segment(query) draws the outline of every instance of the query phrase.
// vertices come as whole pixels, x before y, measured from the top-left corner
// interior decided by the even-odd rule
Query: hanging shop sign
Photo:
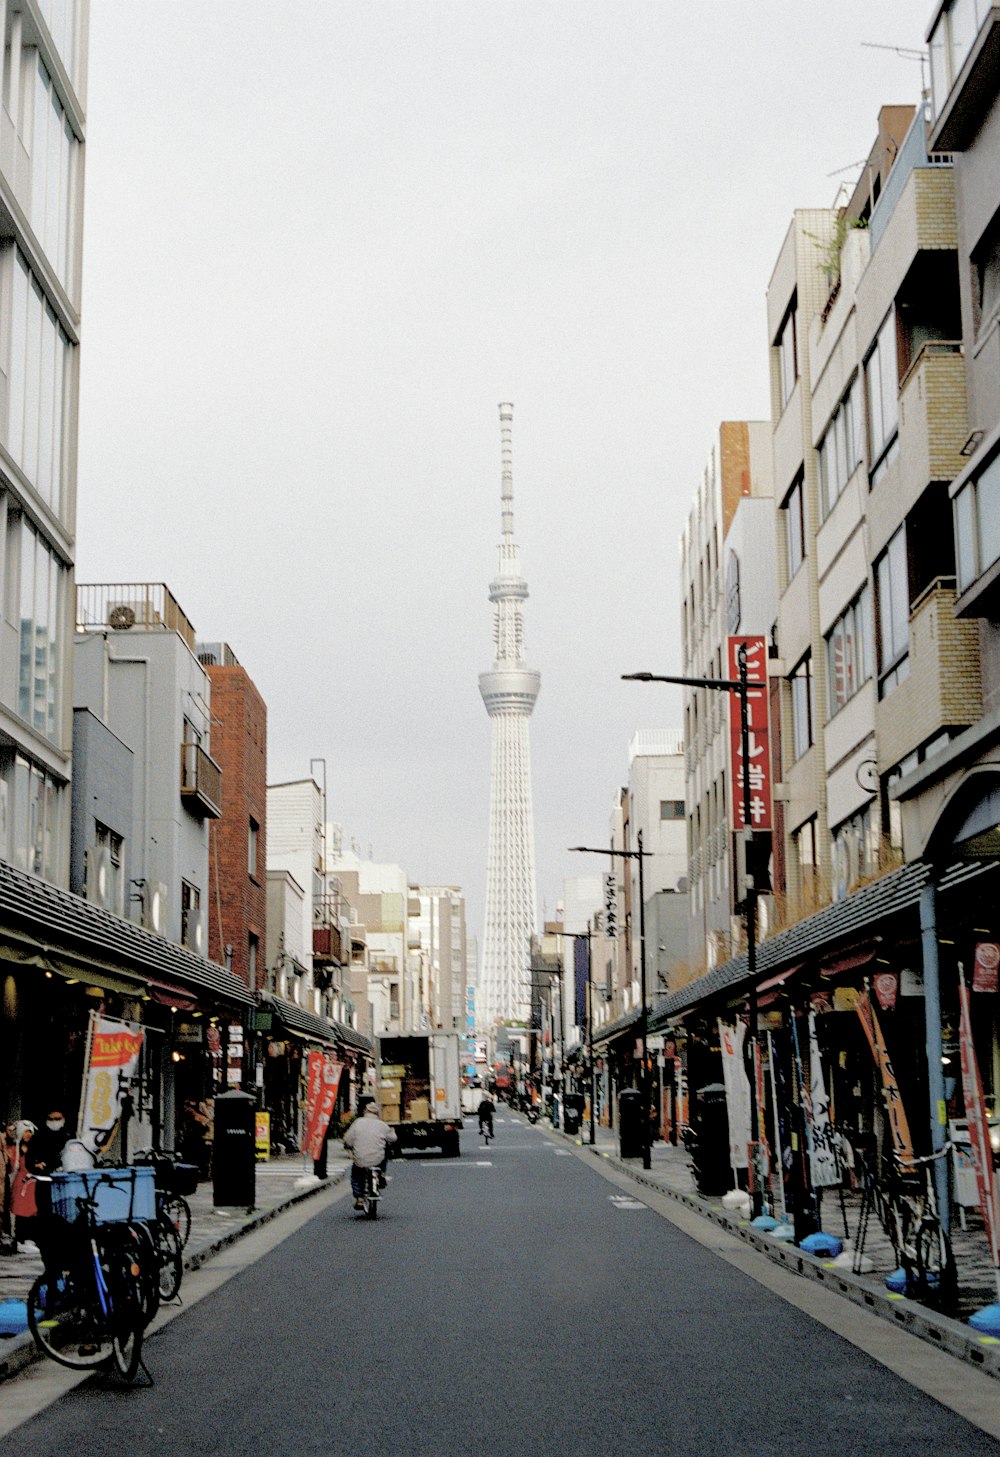
[[[1000,968],[1000,944],[993,942],[981,942],[976,944],[973,971],[972,991],[979,992],[998,993],[998,968]]]
[[[258,1109],[255,1113],[255,1161],[268,1161],[270,1157],[270,1112]]]
[[[809,1015],[809,1040],[810,1072],[808,1116],[811,1124],[811,1180],[813,1188],[832,1187],[840,1183],[834,1131],[830,1117],[830,1100],[827,1093],[818,1042],[816,1013],[811,1011]]]
[[[738,653],[741,647],[746,647],[748,679],[761,685],[747,689],[747,764],[743,760],[740,694],[734,691],[729,692],[730,722],[730,762],[732,791],[732,829],[737,830],[770,830],[772,826],[772,807],[769,732],[769,705],[767,679],[767,642],[763,636],[728,636],[727,641],[727,676],[732,682],[739,679]],[[749,818],[744,817],[744,784],[749,786]]]
[[[894,972],[879,972],[873,977],[872,982],[880,1007],[884,1010],[890,1010],[895,1007],[899,989],[899,978]]]
[[[110,1142],[119,1123],[125,1097],[130,1091],[135,1076],[144,1035],[140,1025],[91,1013],[88,1029],[81,1103],[78,1124],[81,1140],[91,1152],[96,1153]]]

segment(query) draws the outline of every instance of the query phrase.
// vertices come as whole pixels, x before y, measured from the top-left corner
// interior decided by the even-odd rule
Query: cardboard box
[[[387,1123],[397,1123],[402,1121],[401,1116],[401,1109],[399,1103],[393,1104],[383,1104],[380,1109],[382,1120]]]
[[[416,1098],[411,1100],[408,1106],[408,1117],[413,1121],[417,1122],[430,1120],[430,1104],[428,1099],[424,1098]]]
[[[381,1090],[391,1091],[398,1095],[401,1090],[401,1080],[383,1076],[380,1080],[379,1086]]]
[[[380,1069],[380,1075],[383,1079],[387,1078],[401,1080],[405,1077],[406,1073],[405,1065],[397,1065],[383,1064]]]

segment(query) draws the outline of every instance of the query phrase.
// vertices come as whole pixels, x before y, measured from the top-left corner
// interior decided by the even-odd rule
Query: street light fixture
[[[647,1064],[647,989],[646,968],[643,859],[650,857],[651,852],[644,852],[642,834],[640,829],[637,834],[637,849],[633,850],[579,846],[569,847],[572,852],[596,854],[638,861],[640,926],[640,974],[641,1008],[640,1018],[641,1074],[642,1134],[641,1143],[643,1168],[648,1171],[651,1166],[650,1139],[650,1115],[649,1082]]]
[[[730,679],[654,674],[648,671],[621,675],[624,681],[652,682],[702,688],[737,694],[740,705],[741,754],[744,767],[742,778],[742,812],[744,829],[749,833],[751,829],[751,796],[749,766],[749,728],[748,697],[750,689],[767,688],[766,681],[748,678],[746,642],[740,642],[737,651],[738,679]],[[756,1065],[758,1050],[756,963],[756,912],[757,890],[753,877],[748,875],[744,905],[748,966],[748,1016],[753,1054],[749,1083],[750,1089],[751,1126],[755,1155],[760,1146],[760,1110],[757,1096]],[[752,1212],[755,1217],[763,1211],[761,1179],[754,1177],[752,1192]]]

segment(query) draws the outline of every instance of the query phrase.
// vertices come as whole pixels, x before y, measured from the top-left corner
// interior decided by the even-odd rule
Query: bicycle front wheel
[[[173,1224],[161,1219],[157,1221],[152,1230],[152,1236],[156,1249],[156,1256],[158,1264],[158,1289],[160,1298],[165,1301],[173,1300],[179,1292],[183,1271],[183,1261],[181,1241],[178,1233]]]
[[[140,1365],[145,1325],[143,1299],[140,1286],[141,1276],[128,1255],[108,1263],[107,1280],[110,1309],[108,1315],[113,1361],[123,1380],[132,1382]]]
[[[57,1273],[44,1273],[34,1281],[27,1299],[28,1326],[38,1349],[51,1359],[71,1369],[94,1369],[105,1365],[112,1359],[112,1346],[103,1317],[95,1312],[89,1299],[82,1298],[70,1270],[64,1270]]]
[[[179,1237],[181,1246],[185,1246],[190,1235],[191,1219],[191,1210],[185,1198],[175,1194],[164,1197],[160,1210],[160,1216],[174,1227]]]

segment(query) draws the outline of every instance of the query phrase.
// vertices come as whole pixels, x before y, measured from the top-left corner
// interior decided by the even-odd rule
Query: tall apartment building
[[[960,4],[944,0],[933,8],[929,30],[932,88],[929,148],[953,161],[958,294],[962,351],[951,363],[962,371],[968,412],[949,488],[954,517],[956,614],[959,623],[975,635],[982,701],[982,714],[921,762],[905,764],[895,792],[902,815],[907,858],[919,854],[932,861],[955,847],[981,860],[1000,851],[1000,503],[1000,125],[998,55],[1000,22],[996,8],[981,0]],[[974,923],[982,931],[991,928],[997,890],[995,873],[985,876]],[[944,670],[950,684],[965,671],[965,661],[951,661]],[[993,1089],[1000,1083],[1000,1054],[994,1037]],[[960,395],[958,380],[951,379],[953,392]]]
[[[0,860],[64,887],[69,879],[72,694],[73,571],[76,509],[80,304],[88,6],[85,0],[41,0],[30,8],[9,0],[3,8],[4,46],[0,116],[0,170],[7,203],[0,211],[0,715]]]
[[[415,953],[419,960],[417,1017],[420,1025],[426,1024],[429,1029],[462,1030],[466,1024],[466,971],[467,963],[465,903],[460,887],[411,885],[409,889],[408,933],[408,951],[411,959]]]
[[[211,825],[208,908],[208,952],[210,959],[227,965],[254,993],[265,985],[267,898],[266,786],[267,768],[267,710],[263,698],[227,643],[198,643],[197,655],[210,680],[213,722],[212,752],[222,771],[222,816]]]
[[[682,675],[726,678],[726,637],[741,632],[771,639],[776,614],[773,484],[770,423],[738,421],[721,424],[702,473],[680,544],[682,597]],[[734,890],[728,695],[711,689],[684,689],[685,758],[684,802],[687,825],[688,932],[687,957],[692,973],[724,961],[733,949]]]

